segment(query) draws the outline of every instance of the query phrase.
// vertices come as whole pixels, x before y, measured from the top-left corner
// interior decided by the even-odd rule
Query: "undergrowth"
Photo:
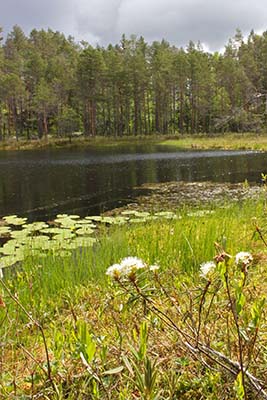
[[[0,315],[1,344],[0,349],[0,391],[2,399],[154,399],[264,399],[267,384],[266,373],[266,315],[264,297],[267,289],[265,227],[265,204],[263,200],[201,210],[180,209],[178,219],[150,221],[133,225],[113,226],[102,229],[99,240],[93,247],[74,250],[71,255],[63,258],[54,254],[44,258],[37,255],[5,270],[1,280]],[[105,273],[110,265],[119,264],[128,256],[137,257],[146,267],[125,277],[115,276],[115,280]],[[242,251],[250,252],[253,260],[245,267],[235,262],[235,255]],[[211,275],[201,273],[200,264],[212,260],[216,263]]]

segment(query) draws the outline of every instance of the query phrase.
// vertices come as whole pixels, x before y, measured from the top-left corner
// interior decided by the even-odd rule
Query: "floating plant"
[[[102,224],[106,226],[115,225],[123,225],[127,223],[145,223],[149,221],[160,219],[173,219],[178,218],[175,213],[168,211],[159,212],[153,215],[146,211],[130,210],[124,210],[120,215],[114,216],[89,216],[81,219],[79,215],[57,214],[55,220],[49,223],[43,222],[26,223],[27,219],[19,217],[16,215],[7,216],[2,219],[2,224],[0,227],[0,237],[3,237],[3,241],[7,241],[0,248],[0,267],[7,267],[25,259],[30,256],[36,256],[43,257],[48,254],[52,254],[56,257],[65,257],[70,256],[72,251],[81,248],[93,247],[97,240],[93,236],[97,227]]]

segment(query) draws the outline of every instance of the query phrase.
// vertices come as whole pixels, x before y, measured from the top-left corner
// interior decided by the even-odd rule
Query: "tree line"
[[[33,30],[27,37],[19,26],[15,26],[5,39],[0,38],[0,140],[12,137],[29,139],[47,137],[47,135],[63,136],[81,132],[88,136],[102,135],[109,136],[148,135],[153,133],[166,134],[185,133],[192,134],[204,132],[210,134],[223,131],[266,131],[267,124],[267,31],[260,35],[252,31],[245,42],[239,29],[228,42],[223,53],[211,53],[204,51],[201,45],[190,42],[186,48],[179,48],[170,44],[164,40],[148,44],[143,37],[132,36],[128,39],[123,35],[119,44],[102,47],[94,47],[85,42],[76,43],[72,37],[66,37],[61,33],[50,30]]]

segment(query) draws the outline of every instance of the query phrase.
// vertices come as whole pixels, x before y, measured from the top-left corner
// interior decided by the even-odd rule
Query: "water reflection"
[[[77,212],[82,215],[96,213],[127,202],[137,194],[134,188],[142,183],[176,181],[190,181],[242,182],[246,179],[250,182],[259,181],[261,173],[266,171],[266,153],[213,151],[181,152],[159,151],[157,147],[143,148],[139,146],[137,149],[132,147],[126,153],[119,150],[115,153],[107,150],[103,151],[70,150],[22,152],[0,152],[0,216],[11,214],[27,215],[31,218],[49,218],[60,212]]]

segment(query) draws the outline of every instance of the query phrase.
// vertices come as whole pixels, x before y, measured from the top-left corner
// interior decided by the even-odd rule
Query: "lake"
[[[0,151],[0,216],[15,214],[28,217],[32,220],[53,218],[57,213],[77,213],[81,215],[93,215],[133,201],[136,195],[140,194],[143,190],[138,187],[144,183],[153,183],[173,181],[182,181],[242,182],[246,179],[250,182],[260,182],[262,172],[267,172],[267,153],[247,151],[176,151],[158,146],[132,146],[127,148],[83,150],[70,149],[23,151]]]

